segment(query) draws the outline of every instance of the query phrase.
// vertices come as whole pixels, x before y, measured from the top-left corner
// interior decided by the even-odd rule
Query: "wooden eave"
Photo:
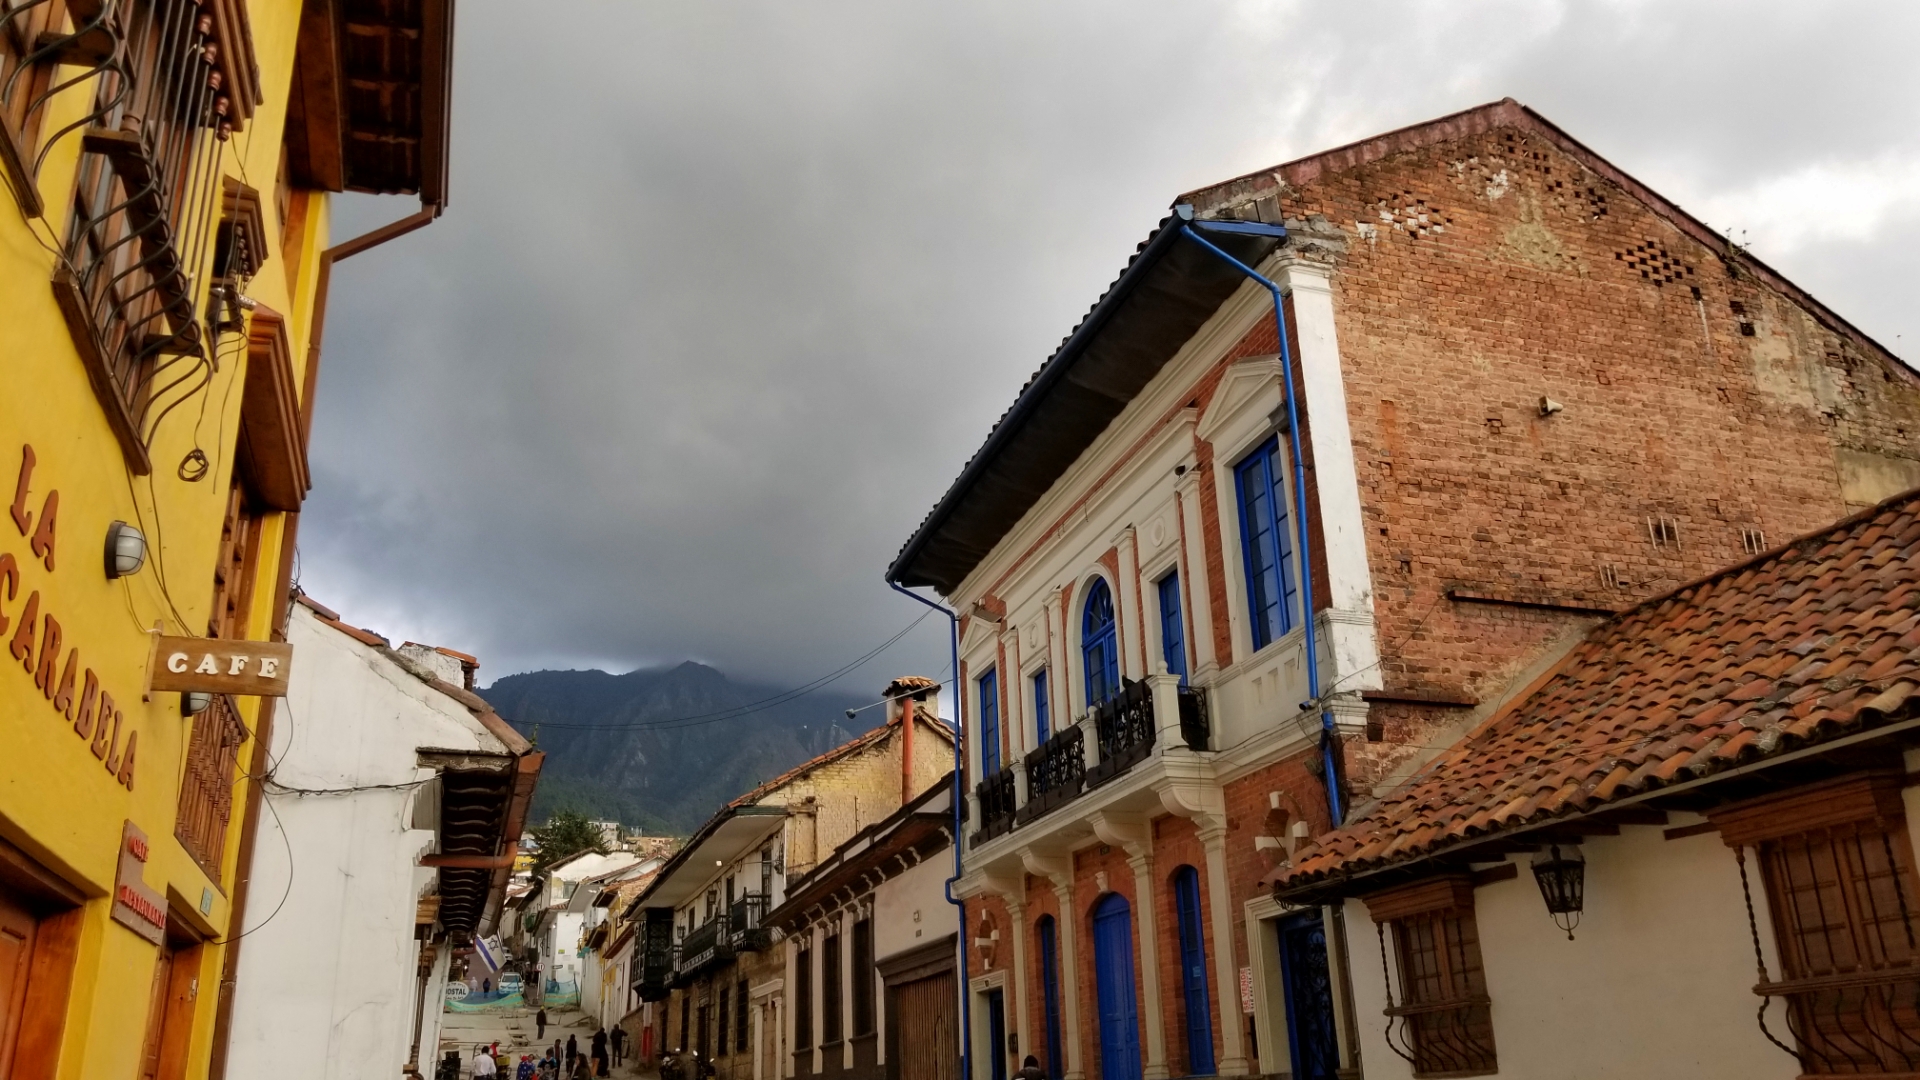
[[[283,316],[263,306],[255,309],[249,326],[246,370],[243,384],[238,451],[239,465],[251,494],[269,509],[297,513],[311,484],[289,338]]]
[[[418,195],[423,203],[441,207],[446,201],[451,96],[453,0],[307,0],[302,14],[295,72],[290,93],[287,143],[289,171],[296,184],[331,191]]]

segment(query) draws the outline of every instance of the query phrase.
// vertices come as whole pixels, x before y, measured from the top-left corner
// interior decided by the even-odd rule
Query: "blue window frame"
[[[1209,994],[1205,968],[1205,952],[1201,916],[1198,872],[1194,867],[1186,866],[1175,871],[1174,883],[1188,1052],[1189,1072],[1196,1075],[1211,1074],[1215,1069],[1215,1064]]]
[[[997,670],[990,669],[977,679],[980,725],[982,776],[983,780],[996,774],[1001,770],[1000,731],[1000,714],[997,683]]]
[[[1289,516],[1277,435],[1235,465],[1253,647],[1257,650],[1288,633],[1293,626],[1296,590]]]
[[[1186,685],[1188,672],[1179,579],[1177,572],[1168,574],[1157,582],[1162,650],[1168,672],[1178,676],[1182,685]]]
[[[1043,744],[1049,740],[1051,733],[1049,689],[1049,673],[1043,669],[1032,676],[1034,699],[1034,711],[1038,744]]]
[[[1045,1052],[1044,1069],[1050,1080],[1059,1080],[1062,1074],[1060,987],[1056,926],[1053,916],[1040,917],[1037,924],[1037,934],[1041,955],[1045,1028]]]
[[[1082,642],[1085,677],[1086,703],[1089,708],[1101,704],[1120,691],[1115,613],[1110,589],[1103,579],[1096,578],[1090,587],[1084,604]]]

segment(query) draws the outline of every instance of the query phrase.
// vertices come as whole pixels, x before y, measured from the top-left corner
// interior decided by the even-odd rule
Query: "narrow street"
[[[517,1067],[521,1054],[538,1055],[556,1040],[564,1043],[569,1035],[574,1037],[583,1053],[587,1051],[592,1032],[591,1020],[577,1009],[551,1010],[544,1044],[535,1039],[534,1008],[518,1008],[496,1012],[445,1013],[439,1048],[433,1059],[437,1062],[450,1050],[458,1050],[461,1056],[463,1078],[471,1076],[473,1056],[477,1047],[498,1041]],[[658,1073],[651,1069],[641,1070],[633,1066],[630,1057],[628,1064],[611,1069],[611,1076],[617,1080],[657,1080]],[[513,1076],[510,1069],[504,1076]]]

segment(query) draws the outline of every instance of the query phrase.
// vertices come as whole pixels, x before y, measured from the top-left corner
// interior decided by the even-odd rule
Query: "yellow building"
[[[444,201],[452,0],[5,0],[0,6],[0,503],[0,731],[0,1080],[219,1077],[239,930],[269,914],[271,896],[247,908],[246,834],[260,809],[256,787],[275,698],[149,690],[158,635],[263,641],[284,627],[327,283],[334,262],[434,219]],[[381,231],[337,244],[329,239],[329,191],[418,194],[422,210]]]

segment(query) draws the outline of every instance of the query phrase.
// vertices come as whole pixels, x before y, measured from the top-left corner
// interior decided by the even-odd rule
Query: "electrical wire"
[[[798,699],[821,689],[867,663],[899,641],[928,617],[930,612],[921,615],[893,636],[854,660],[829,673],[802,685],[754,702],[712,713],[696,714],[659,720],[598,724],[507,720],[513,726],[533,729],[548,728],[568,730],[672,730],[704,726],[740,718],[771,709]]]

